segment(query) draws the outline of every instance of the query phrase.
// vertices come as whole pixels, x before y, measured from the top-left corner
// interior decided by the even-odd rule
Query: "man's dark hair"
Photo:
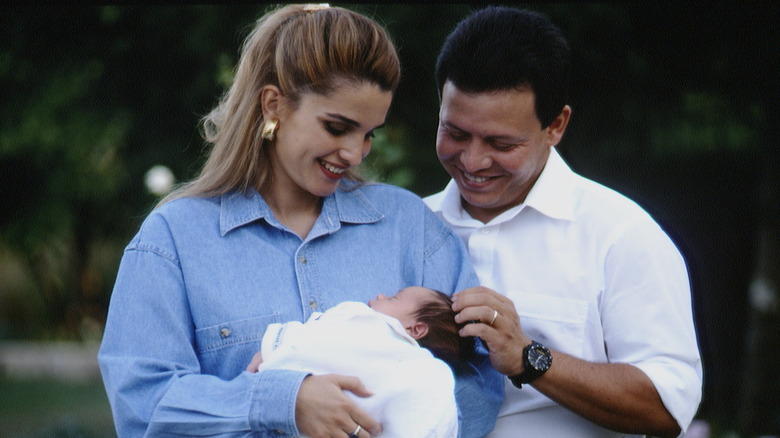
[[[469,359],[475,347],[475,341],[473,337],[461,337],[457,332],[464,326],[455,322],[455,313],[452,309],[452,301],[449,296],[436,290],[435,298],[424,300],[414,316],[416,321],[424,323],[428,326],[428,333],[422,338],[417,340],[421,346],[431,351],[433,355],[450,365],[453,370],[457,371],[465,361]]]
[[[561,30],[540,13],[503,6],[492,6],[476,11],[460,22],[446,40],[440,52],[436,66],[436,78],[440,98],[445,84],[449,79],[460,91],[477,93],[517,89],[530,89],[535,95],[537,115],[544,129],[556,118],[567,103],[570,71],[569,48]]]

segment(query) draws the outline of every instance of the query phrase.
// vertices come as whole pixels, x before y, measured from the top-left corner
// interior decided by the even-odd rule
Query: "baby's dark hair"
[[[455,313],[452,309],[452,301],[450,296],[435,290],[435,298],[424,300],[414,316],[417,321],[428,325],[428,333],[417,341],[421,346],[431,351],[434,356],[444,361],[455,370],[459,369],[463,362],[469,359],[475,347],[475,341],[473,337],[462,337],[457,333],[464,324],[455,323]]]

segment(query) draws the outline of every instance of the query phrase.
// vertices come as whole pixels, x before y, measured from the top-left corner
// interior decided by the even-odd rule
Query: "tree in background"
[[[0,337],[35,338],[73,338],[99,336],[114,275],[124,245],[155,200],[143,187],[143,174],[156,163],[164,163],[184,179],[199,162],[202,146],[195,126],[218,96],[242,38],[240,28],[255,19],[258,8],[66,6],[32,6],[0,13],[0,84],[0,173],[4,182],[0,187],[0,261],[6,281],[0,281]]]

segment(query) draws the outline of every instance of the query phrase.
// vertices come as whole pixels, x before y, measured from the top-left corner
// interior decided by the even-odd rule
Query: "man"
[[[542,436],[549,437],[610,437],[631,434],[675,437],[683,434],[693,418],[701,398],[702,369],[693,323],[688,277],[684,260],[669,238],[644,210],[622,195],[573,173],[555,150],[573,113],[567,102],[568,46],[559,29],[538,14],[505,7],[490,7],[476,12],[459,24],[443,45],[436,68],[441,103],[437,145],[438,157],[452,178],[445,190],[426,199],[427,204],[445,220],[465,242],[483,286],[455,294],[456,321],[479,321],[460,331],[462,336],[479,336],[488,345],[493,366],[508,377],[506,396],[492,437]]]

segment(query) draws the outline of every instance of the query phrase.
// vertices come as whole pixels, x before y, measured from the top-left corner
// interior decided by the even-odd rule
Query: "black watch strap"
[[[531,382],[545,373],[549,368],[552,362],[552,356],[550,350],[537,342],[532,340],[531,344],[524,348],[523,353],[524,371],[520,374],[508,377],[512,384],[518,388],[522,388],[522,384]],[[537,358],[542,356],[543,360],[532,363],[533,358]]]
[[[517,375],[509,376],[508,377],[510,381],[516,388],[521,389],[522,387],[522,383],[521,379],[522,377],[522,373]]]

